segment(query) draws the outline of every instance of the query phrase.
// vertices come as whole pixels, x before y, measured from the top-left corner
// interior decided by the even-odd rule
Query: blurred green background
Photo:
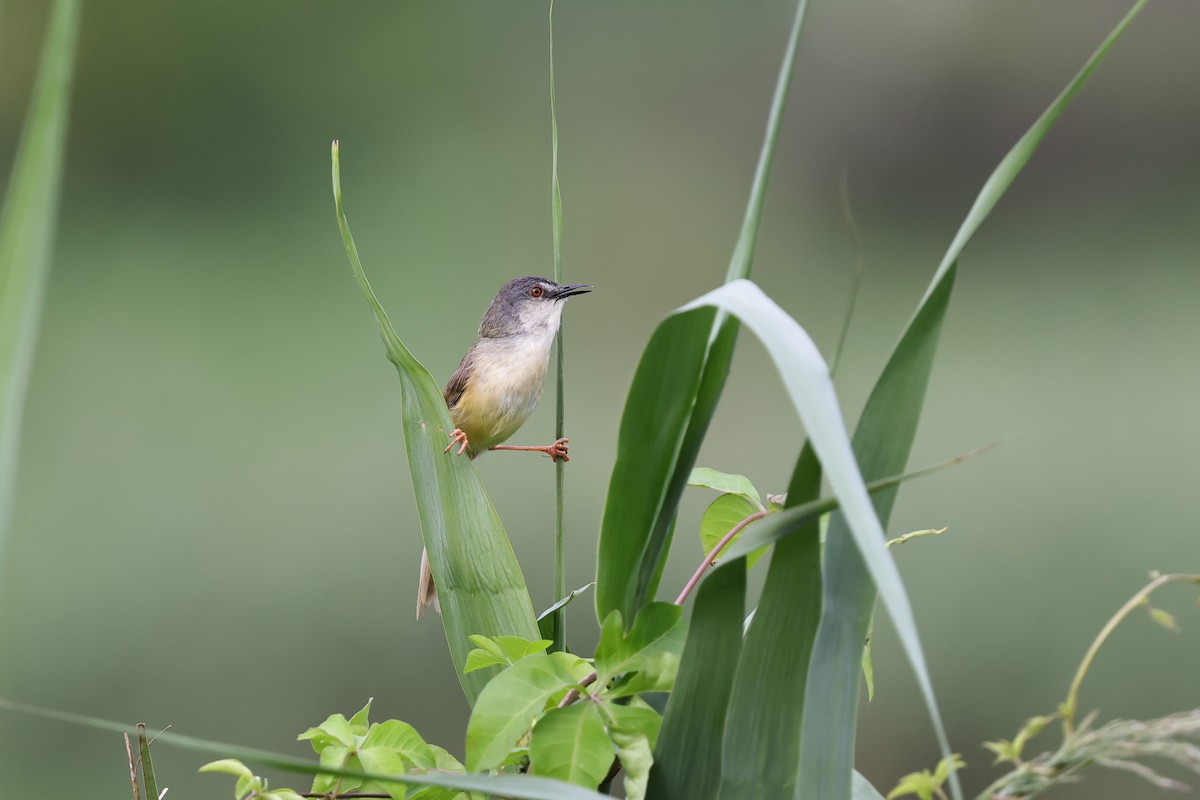
[[[329,140],[341,138],[347,208],[366,266],[402,337],[442,382],[453,371],[496,287],[514,275],[551,273],[545,3],[231,2],[158,4],[111,1],[86,8],[71,119],[61,227],[28,403],[16,513],[0,576],[0,697],[303,755],[296,732],[375,696],[375,717],[401,717],[460,755],[466,711],[436,620],[412,621],[420,544],[399,426],[397,382],[341,252],[329,188]],[[1200,572],[1193,499],[1200,448],[1200,157],[1200,6],[1189,2],[1152,3],[1055,130],[966,253],[912,462],[921,466],[1012,435],[1000,450],[902,491],[892,531],[949,526],[948,536],[907,545],[896,554],[911,593],[952,742],[968,761],[967,788],[978,791],[996,773],[979,741],[1011,736],[1026,716],[1053,710],[1093,634],[1152,570]],[[851,421],[980,185],[999,158],[1065,84],[1128,6],[1119,0],[813,2],[773,175],[754,277],[833,354],[856,258],[836,197],[845,168],[862,239],[866,279],[837,383]],[[745,205],[791,2],[559,2],[556,39],[567,278],[598,287],[567,310],[570,586],[588,582],[620,409],[638,354],[661,315],[720,282]],[[1181,617],[1181,636],[1134,617],[1102,654],[1080,700],[1108,716],[1147,717],[1200,705],[1200,628],[1194,593],[1175,588],[1158,602]],[[0,773],[5,797],[128,797],[128,776],[119,736],[0,714]],[[782,490],[803,435],[761,349],[745,340],[701,462]],[[937,756],[909,669],[884,625],[876,642],[877,697],[863,712],[858,766],[882,788]],[[487,456],[477,464],[511,533],[539,609],[552,602],[552,470],[543,458]],[[8,0],[0,17],[0,166],[6,176],[28,96],[47,3]],[[161,746],[155,764],[170,797],[228,797],[228,779],[194,774],[205,756]],[[693,530],[706,495],[687,503],[663,591],[674,592],[702,555]],[[1157,797],[1134,779],[1096,771],[1061,798]],[[590,601],[571,605],[571,641],[581,651],[596,637]],[[540,442],[551,434],[554,404],[545,403],[518,438]]]

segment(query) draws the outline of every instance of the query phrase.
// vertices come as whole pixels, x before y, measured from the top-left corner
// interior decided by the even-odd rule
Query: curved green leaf
[[[529,731],[535,719],[542,713],[551,697],[577,685],[584,674],[590,671],[582,660],[568,653],[557,652],[529,656],[493,678],[479,695],[468,724],[466,739],[466,768],[473,772],[491,769],[501,764],[520,738]]]
[[[596,704],[589,702],[579,702],[566,707],[550,709],[534,726],[530,742],[531,774],[553,778],[589,788],[598,786],[608,773],[614,759],[614,750]]]
[[[1146,2],[1139,0],[1068,86],[1004,158],[983,187],[938,268],[925,295],[874,388],[854,434],[854,452],[864,476],[869,479],[902,472],[912,446],[942,324],[962,250],[1039,145],[1044,136]],[[876,570],[863,561],[860,543],[850,544],[845,516],[836,513],[830,521],[825,557],[826,605],[814,651],[805,716],[798,800],[812,798],[844,798],[850,796],[861,655],[879,581]],[[874,500],[880,520],[887,521],[895,498],[895,490],[882,493]],[[939,723],[934,723],[943,759],[952,754]],[[955,799],[962,796],[956,773],[951,771],[949,785]]]
[[[595,656],[595,667],[598,678],[597,685],[604,686],[612,679],[622,674],[637,672],[634,676],[611,690],[613,696],[622,696],[640,692],[669,690],[674,680],[679,660],[686,638],[686,628],[680,607],[670,603],[656,602],[642,607],[630,629],[626,634],[619,611],[612,612],[603,624]]]
[[[343,211],[338,142],[332,144],[333,187],[337,217],[345,248],[358,283],[378,322],[389,359],[396,366],[401,382],[402,416],[407,454],[424,541],[441,604],[441,614],[451,655],[468,700],[473,703],[495,670],[464,672],[471,633],[492,637],[506,635],[532,640],[540,638],[534,611],[521,570],[499,518],[470,460],[443,452],[453,426],[442,393],[432,377],[400,340],[367,280]]]
[[[37,78],[0,216],[0,557],[10,516],[22,414],[52,251],[62,173],[73,66],[81,12],[80,0],[56,0],[47,26]]]
[[[762,510],[741,494],[724,494],[712,502],[706,509],[701,518],[700,535],[703,553],[711,553],[716,546],[731,530],[750,516]],[[766,553],[765,548],[761,548],[747,555],[747,569],[752,569],[760,558]],[[744,534],[744,529],[731,542],[727,548],[738,542]],[[726,549],[717,559],[726,558]]]
[[[722,493],[743,496],[747,501],[755,504],[761,508],[761,498],[755,486],[745,475],[727,473],[706,467],[696,467],[691,470],[687,481],[688,485],[712,489]]]

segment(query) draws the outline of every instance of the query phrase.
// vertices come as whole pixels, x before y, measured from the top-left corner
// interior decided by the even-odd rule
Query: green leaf
[[[240,761],[236,759],[223,759],[211,762],[205,764],[199,768],[198,772],[213,772],[229,774],[239,778],[246,777],[253,778],[253,772]]]
[[[902,472],[912,446],[937,343],[961,253],[968,242],[1035,151],[1047,132],[1146,2],[1139,0],[1069,85],[1013,147],[986,182],[942,260],[920,304],[872,392],[854,434],[854,452],[865,479]],[[844,798],[850,795],[861,649],[870,620],[879,576],[865,563],[860,550],[863,543],[849,540],[845,515],[837,514],[830,521],[825,558],[826,606],[813,656],[804,723],[801,781],[796,797]],[[944,758],[951,753],[935,707],[920,653],[907,646],[905,650],[916,671]],[[896,493],[878,495],[875,507],[881,521],[888,521]],[[948,780],[955,799],[963,797],[955,773]]]
[[[468,655],[465,667],[465,673],[491,666],[497,665],[502,667],[511,665],[529,655],[546,651],[553,641],[546,639],[531,641],[518,637],[487,637],[472,635],[469,639],[480,648],[471,651]]]
[[[47,25],[36,81],[0,215],[0,558],[10,517],[22,415],[51,258],[57,220],[72,76],[81,9],[80,0],[56,0]]]
[[[743,618],[745,611],[746,569],[737,559],[729,559],[710,573],[697,590],[687,637],[674,689],[668,698],[648,784],[648,795],[656,800],[709,800],[715,796],[720,781],[722,739],[732,684],[743,642]]]
[[[613,762],[614,751],[597,707],[593,702],[579,702],[563,708],[549,709],[533,728],[529,749],[532,774],[559,779],[577,785],[592,788],[597,787],[607,774]]]
[[[726,473],[707,467],[696,467],[691,470],[687,483],[692,486],[707,488],[726,494],[739,495],[756,506],[756,510],[762,510],[761,498],[755,486],[745,475]]]
[[[350,724],[342,714],[333,714],[317,727],[310,728],[297,736],[297,740],[308,740],[316,753],[321,754],[324,749],[333,744],[339,743],[345,747],[353,747],[355,743],[355,735]]]
[[[580,679],[589,672],[586,662],[570,654],[560,652],[530,656],[501,672],[487,684],[477,700],[468,724],[466,738],[466,766],[469,772],[484,771],[498,766],[521,738],[527,733],[550,699],[570,687],[578,685]]]
[[[379,747],[362,747],[357,754],[364,771],[374,775],[398,775],[410,771],[410,766],[399,753],[386,747]],[[364,791],[373,791],[378,787],[397,800],[404,800],[407,793],[406,785],[382,781],[371,781],[379,787],[363,785]]]
[[[634,375],[619,430],[617,458],[612,473],[601,528],[596,585],[597,618],[603,621],[612,610],[619,610],[623,620],[632,620],[646,600],[653,597],[671,536],[674,517],[695,454],[689,431],[701,437],[707,421],[698,405],[706,374],[710,383],[716,383],[710,402],[714,404],[727,372],[736,330],[724,334],[710,345],[710,338],[716,314],[672,316],[658,326],[651,338]]]
[[[753,514],[759,513],[762,509],[740,494],[724,494],[712,502],[702,515],[700,531],[701,543],[705,554],[711,553],[720,541],[736,526]],[[767,550],[763,547],[747,555],[747,568],[751,569]],[[744,532],[744,530],[729,543],[728,547],[738,540]],[[723,559],[725,555],[719,555],[718,560]]]
[[[731,800],[752,795],[776,798],[790,797],[796,788],[800,748],[800,729],[810,655],[820,617],[822,597],[821,556],[818,518],[813,517],[801,530],[775,544],[760,601],[745,638],[734,682],[724,732],[720,800]],[[803,448],[788,488],[788,502],[800,505],[819,494],[822,472],[814,447]],[[812,423],[806,419],[806,427],[812,430]]]
[[[369,727],[369,712],[374,698],[370,698],[363,708],[352,716],[348,722],[352,730],[356,733],[366,733]]]
[[[649,775],[653,762],[653,751],[662,722],[661,716],[652,708],[635,698],[628,706],[608,702],[605,707],[610,720],[608,731],[624,773],[624,789],[627,800],[645,800]]]
[[[428,769],[437,768],[436,758],[431,748],[411,725],[398,720],[389,720],[372,726],[360,745],[359,753],[366,749],[375,748],[383,748],[396,752],[402,756],[415,768]]]
[[[434,786],[505,797],[514,800],[606,800],[604,795],[557,781],[527,776],[511,775],[494,776],[488,775],[443,773],[438,772],[387,776],[388,780],[415,786]],[[330,770],[302,759],[256,748],[198,738],[164,730],[155,739],[156,743],[219,756],[236,758],[242,761],[288,772],[310,775],[328,772],[337,776],[363,780],[375,778],[362,772],[344,769]],[[0,698],[0,710],[28,715],[111,732],[136,734],[136,726],[119,722],[24,704]],[[576,667],[589,672],[585,663],[580,662]]]
[[[614,678],[627,673],[637,673],[628,680],[611,689],[610,696],[621,696],[648,691],[668,691],[673,684],[679,660],[686,638],[686,627],[680,607],[670,603],[656,602],[644,607],[639,611],[631,629],[626,634],[619,611],[612,612],[604,622],[595,656],[595,668],[598,676],[597,685],[603,687]]]
[[[1155,623],[1168,630],[1175,632],[1180,632],[1180,629],[1173,615],[1165,610],[1158,607],[1148,606],[1148,612],[1151,618]]]
[[[464,672],[470,633],[491,636],[511,635],[533,640],[540,637],[531,602],[521,570],[499,518],[470,460],[443,452],[453,426],[439,386],[398,337],[367,280],[343,211],[338,144],[332,146],[333,187],[337,217],[345,248],[360,287],[379,324],[389,360],[396,366],[401,383],[402,417],[408,461],[425,545],[441,604],[441,616],[451,654],[467,698],[473,703],[492,675],[487,671]]]

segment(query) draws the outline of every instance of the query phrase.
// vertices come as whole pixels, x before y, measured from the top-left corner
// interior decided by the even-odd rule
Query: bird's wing
[[[447,383],[444,393],[444,398],[449,409],[454,409],[465,390],[474,368],[475,349],[473,345],[464,356],[458,367]]]

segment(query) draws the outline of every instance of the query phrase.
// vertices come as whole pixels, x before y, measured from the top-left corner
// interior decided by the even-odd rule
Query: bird
[[[545,446],[504,445],[534,411],[543,391],[553,343],[559,328],[564,304],[569,297],[592,291],[592,284],[561,284],[543,277],[527,276],[512,279],[501,287],[484,314],[475,339],[446,385],[444,397],[455,427],[444,453],[473,459],[490,450],[530,451],[546,453],[553,461],[569,461],[569,439],[561,438]],[[416,615],[418,619],[429,606],[441,611],[426,550],[422,551]]]

